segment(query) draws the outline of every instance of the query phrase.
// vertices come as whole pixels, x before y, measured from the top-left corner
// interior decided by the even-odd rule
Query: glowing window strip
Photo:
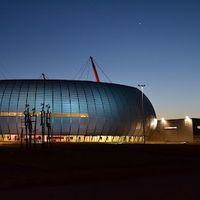
[[[51,116],[54,117],[76,117],[87,118],[90,116],[86,113],[51,113]],[[0,112],[0,117],[14,117],[18,116],[19,117],[23,117],[24,115],[24,113],[22,112]],[[39,116],[42,114],[39,112],[35,112],[36,115]],[[29,113],[32,114],[32,112]]]
[[[177,126],[173,126],[171,127],[166,127],[163,129],[168,130],[173,130],[177,129]]]

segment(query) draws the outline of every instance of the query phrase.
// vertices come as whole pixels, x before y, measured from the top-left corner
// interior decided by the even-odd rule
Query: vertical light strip
[[[122,97],[121,102],[123,106],[124,110],[123,108],[123,118],[124,116],[123,123],[123,128],[121,134],[120,132],[120,136],[124,136],[126,134],[127,128],[126,129],[127,125],[126,123],[128,112],[129,112],[127,107],[126,92],[123,91],[126,89],[119,86],[120,88],[119,87],[119,92],[120,92]]]
[[[111,124],[113,123],[110,123],[110,119],[112,116],[112,109],[110,100],[107,93],[106,89],[105,89],[107,86],[104,82],[102,86],[101,86],[103,91],[104,91],[106,97],[108,102],[109,108],[109,110],[110,116],[106,116],[106,121],[108,121],[110,125],[109,126],[109,131],[108,131],[110,135],[112,135],[111,131],[112,125]]]
[[[14,81],[11,82],[13,83],[12,88],[10,94],[8,106],[8,113],[10,110],[10,104],[12,95],[15,85],[16,85]],[[10,133],[9,119],[7,118],[8,132]]]
[[[29,104],[28,99],[29,94],[30,80],[28,81],[29,80],[24,80],[24,81],[28,87],[27,88],[26,102],[26,104]],[[25,108],[25,105],[24,106]]]
[[[6,81],[6,86],[4,91],[3,92],[2,98],[1,101],[1,110],[2,112],[2,107],[5,96],[5,94],[7,90],[9,83],[9,81]],[[3,130],[4,128],[5,124],[3,124],[2,127]],[[5,131],[4,129],[2,132]],[[3,123],[5,123],[4,121]]]
[[[52,114],[54,111],[54,83],[53,85],[54,81],[50,82],[49,83],[49,87],[51,88],[52,98],[52,109],[51,107],[52,110]],[[52,117],[51,122],[52,124],[51,129],[51,133],[53,138],[53,134],[54,132],[53,133],[54,125],[53,127],[54,121],[54,120]]]
[[[61,82],[59,79],[60,96],[61,106],[61,113],[63,113],[63,104],[62,93]],[[63,129],[62,124],[63,126],[63,119],[61,116],[60,121],[60,127],[61,125],[60,130],[60,134],[63,134]]]
[[[2,110],[2,104],[5,92],[7,87],[8,81],[6,81],[4,82],[5,86],[5,90],[4,88],[3,93],[1,98],[0,109],[0,113]],[[3,136],[2,126],[0,127],[1,129],[1,133]],[[0,124],[1,124],[1,123],[0,122]]]
[[[114,114],[113,109],[114,107],[113,102],[116,106],[117,105],[116,101],[112,94],[110,86],[111,87],[113,86],[109,84],[104,88],[106,88],[105,91],[108,98],[109,106],[110,104],[111,117],[112,121],[111,130],[109,133],[109,135],[115,135],[114,133],[116,132],[117,128],[118,127],[114,124],[116,123],[113,118],[114,118]]]
[[[113,85],[110,85],[108,88],[112,97],[112,98],[115,103],[116,107],[116,112],[118,118],[119,118],[119,122],[117,119],[117,122],[116,121],[113,123],[116,123],[121,122],[121,116],[120,109],[121,107],[118,101],[117,100],[118,97],[115,95],[114,96],[114,92],[113,92],[116,88],[115,89]],[[113,135],[117,135],[118,129],[118,124],[115,125],[115,130]]]
[[[78,101],[78,112],[80,115],[80,102],[79,95],[76,82],[74,82],[75,89]],[[79,121],[78,129],[77,132],[77,136],[79,134],[80,126],[80,118],[78,119]]]
[[[69,94],[69,98],[70,108],[70,115],[72,112],[72,108],[71,101],[71,97],[70,88],[71,82],[68,82],[67,86]],[[70,121],[69,134],[71,134],[72,126],[72,119],[70,116]]]
[[[126,135],[126,136],[130,136],[133,128],[134,126],[135,121],[136,105],[134,101],[131,105],[131,102],[128,100],[131,99],[129,98],[134,99],[135,94],[130,91],[130,88],[127,88],[127,92],[128,96],[127,101],[127,105],[129,105],[129,109],[128,107],[129,113],[129,123],[130,125],[128,130],[126,131],[128,131]]]
[[[105,119],[105,109],[102,97],[101,93],[99,89],[99,84],[97,85],[96,83],[96,90],[98,91],[100,98],[100,100],[101,102],[104,115],[104,117]],[[102,133],[98,134],[101,136],[103,132],[105,124],[105,121],[107,120],[103,119],[102,118],[103,121],[102,126],[102,130],[100,132]],[[101,120],[102,119],[100,119],[100,120]]]
[[[93,88],[90,82],[89,84],[89,88],[90,88],[93,100],[95,109],[95,121],[94,132],[93,130],[95,136],[96,129],[97,119],[96,118],[97,114],[97,110],[96,105],[94,94],[92,88]],[[94,116],[93,115],[93,117],[94,117]]]
[[[17,109],[16,109],[18,113],[19,106],[19,102],[21,90],[23,82],[21,81],[19,81],[19,87],[18,96],[17,105]],[[16,126],[18,136],[19,134],[19,128],[18,125],[19,127],[18,121],[18,117],[16,117]],[[20,124],[21,124],[21,123],[20,122]]]
[[[89,113],[88,105],[88,101],[87,96],[85,90],[85,86],[84,88],[85,83],[84,83],[81,85],[85,96],[86,104],[87,109],[87,113]],[[87,135],[88,128],[89,124],[89,120],[87,120],[87,124],[84,136]]]

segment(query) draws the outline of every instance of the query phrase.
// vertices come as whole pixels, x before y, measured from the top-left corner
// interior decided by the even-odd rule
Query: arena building
[[[7,141],[33,140],[34,142],[47,141],[72,142],[120,142],[137,143],[144,142],[144,138],[148,139],[149,136],[156,126],[156,115],[153,106],[147,97],[138,88],[110,83],[86,81],[64,80],[58,80],[38,79],[36,80],[0,80],[0,140]]]

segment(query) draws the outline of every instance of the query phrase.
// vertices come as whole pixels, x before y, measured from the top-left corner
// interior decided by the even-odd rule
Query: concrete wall
[[[149,137],[149,141],[163,142],[166,143],[184,143],[184,142],[188,143],[192,143],[193,141],[193,120],[190,118],[188,117],[184,119],[175,119],[165,120],[163,119],[158,121],[157,127],[154,133]]]

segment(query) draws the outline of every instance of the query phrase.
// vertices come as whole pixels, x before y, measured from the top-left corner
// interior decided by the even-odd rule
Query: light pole
[[[143,133],[144,141],[143,141],[145,145],[146,136],[145,138],[146,135],[145,134],[145,122],[144,107],[144,99],[143,101],[144,97],[144,87],[147,85],[143,84],[137,84],[139,85],[137,86],[141,88],[142,96],[141,98],[142,102],[141,100],[142,114],[142,119]]]

